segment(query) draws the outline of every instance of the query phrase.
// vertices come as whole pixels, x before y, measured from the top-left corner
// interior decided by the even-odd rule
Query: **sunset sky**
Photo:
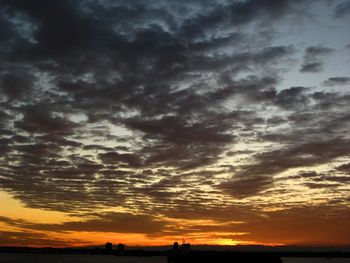
[[[192,244],[236,245],[241,244],[290,245],[350,245],[350,1],[304,0],[146,0],[0,0],[0,245],[47,246],[80,246],[102,244],[108,241],[130,245],[166,245],[183,239]]]

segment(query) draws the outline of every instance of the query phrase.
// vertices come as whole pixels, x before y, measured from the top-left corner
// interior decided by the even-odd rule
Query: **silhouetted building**
[[[178,251],[179,247],[178,242],[174,242],[173,245],[173,251]]]

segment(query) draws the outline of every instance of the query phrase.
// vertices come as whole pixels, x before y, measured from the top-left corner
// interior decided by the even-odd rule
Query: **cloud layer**
[[[326,75],[327,63],[340,50],[322,43],[297,43],[284,40],[283,32],[291,21],[297,20],[310,23],[312,14],[305,12],[314,1],[188,1],[184,2],[148,1],[54,1],[2,1],[0,5],[0,55],[2,63],[0,70],[0,187],[29,207],[59,211],[77,215],[107,208],[122,207],[129,212],[122,214],[100,214],[103,219],[92,219],[82,223],[68,222],[62,225],[37,226],[33,223],[22,223],[18,226],[49,231],[103,231],[151,234],[143,230],[165,235],[166,223],[161,217],[216,220],[227,225],[233,215],[251,225],[251,218],[263,218],[269,208],[306,209],[310,204],[327,205],[336,212],[339,206],[349,205],[349,146],[350,110],[349,77],[344,75]],[[330,7],[334,11],[329,17],[338,23],[347,23],[348,2]],[[311,86],[309,80],[302,84],[287,75],[294,70],[301,79],[311,73],[319,77]],[[254,228],[240,229],[233,226],[232,232],[252,232]],[[124,228],[114,228],[114,223],[120,220]],[[261,239],[253,234],[248,238]],[[305,198],[296,198],[302,192]]]

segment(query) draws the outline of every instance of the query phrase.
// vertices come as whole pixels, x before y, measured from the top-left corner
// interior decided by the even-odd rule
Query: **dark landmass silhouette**
[[[174,256],[173,247],[169,246],[139,247],[128,247],[123,244],[113,245],[108,243],[104,245],[93,247],[72,247],[64,248],[42,247],[0,246],[0,253],[21,253],[44,254],[63,254],[86,255],[104,255],[127,256],[143,256],[147,257],[154,256],[163,256],[168,257],[168,261],[173,263],[192,262],[207,262],[211,261],[222,262],[234,261],[238,263],[246,263],[260,262],[279,263],[281,257],[313,257],[336,258],[350,258],[350,247],[316,247],[284,246],[275,247],[265,246],[223,246],[195,245],[191,246],[191,250],[185,253],[180,253]]]
[[[219,263],[224,262],[251,263],[282,263],[281,256],[276,253],[272,252],[241,252],[219,251],[192,251],[187,254],[176,254],[174,255],[170,253],[168,256],[168,263],[204,263],[215,262]]]

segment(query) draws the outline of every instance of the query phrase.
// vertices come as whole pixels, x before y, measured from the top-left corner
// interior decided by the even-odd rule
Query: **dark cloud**
[[[230,25],[239,26],[254,22],[261,19],[266,23],[274,21],[284,16],[290,10],[294,8],[293,1],[284,0],[282,1],[259,1],[252,0],[243,2],[237,1],[223,5],[216,3],[210,11],[193,18],[186,20],[183,24],[182,29],[186,37],[192,36],[204,35],[206,30],[210,30],[217,27],[226,27]]]
[[[346,163],[348,164],[344,164],[337,167],[338,170],[345,172],[350,172],[350,163]]]
[[[37,104],[39,105],[31,105],[27,106],[24,110],[24,114],[23,119],[15,122],[15,128],[22,129],[28,132],[33,133],[39,133],[60,134],[67,134],[71,133],[74,128],[79,126],[78,125],[66,118],[58,116],[54,116],[52,111],[49,105],[41,104],[43,105]]]
[[[0,86],[3,93],[9,100],[20,99],[24,97],[25,96],[30,96],[32,92],[31,91],[34,80],[34,77],[28,74],[27,72],[15,71],[15,74],[7,73],[0,77],[1,81]]]
[[[350,83],[350,78],[348,77],[331,77],[333,78],[329,78],[322,83],[327,86],[346,85]]]
[[[318,56],[327,55],[332,52],[334,51],[330,48],[322,46],[309,46],[305,51],[306,60],[307,59],[313,59]]]
[[[339,186],[339,184],[331,183],[317,183],[309,182],[304,184],[306,185],[306,186],[312,189],[316,189],[329,188],[334,188],[338,186]]]
[[[348,1],[344,1],[344,2],[337,5],[334,12],[334,16],[337,18],[341,18],[349,14],[350,14],[350,2]]]
[[[307,95],[306,94],[307,88],[303,87],[290,87],[292,88],[282,90],[277,94],[276,95],[275,99],[275,103],[280,106],[286,108],[293,108],[291,109],[302,107],[308,104],[309,99]]]
[[[120,154],[116,152],[109,152],[105,153],[99,154],[99,158],[101,159],[104,164],[118,164],[122,165],[123,163],[129,165],[127,166],[135,167],[139,167],[142,165],[142,161],[138,156],[131,154]]]
[[[251,176],[247,175],[246,177],[243,177],[231,180],[223,183],[219,185],[219,189],[221,189],[226,193],[236,198],[243,198],[248,197],[254,195],[263,190],[269,188],[267,187],[271,187],[272,182],[271,178],[263,176],[255,175],[257,176]]]
[[[32,53],[42,56],[50,55],[48,56],[67,55],[73,51],[76,51],[91,43],[96,35],[92,34],[95,30],[93,20],[83,16],[78,9],[81,3],[69,1],[60,1],[59,3],[49,4],[44,1],[28,1],[24,3],[20,1],[2,1],[2,3],[5,7],[6,12],[12,15],[18,14],[18,12],[22,12],[28,16],[30,21],[36,29],[33,32],[31,37],[35,40],[36,44],[28,46]]]
[[[316,62],[306,63],[304,62],[300,70],[300,72],[318,72],[322,71],[323,67],[323,63],[321,62]]]
[[[300,177],[305,178],[312,178],[319,177],[319,174],[317,172],[313,171],[308,171],[310,172],[302,172],[298,174]]]
[[[310,47],[306,48],[304,56],[304,60],[300,70],[301,73],[309,72],[314,73],[319,72],[323,70],[323,63],[324,65],[322,58],[332,53],[334,50],[330,48],[322,46],[308,46]]]
[[[330,182],[335,182],[340,184],[334,184],[335,186],[339,185],[337,186],[344,184],[342,185],[347,185],[350,181],[350,176],[346,175],[347,176],[328,176],[324,177],[324,180],[326,180]]]

